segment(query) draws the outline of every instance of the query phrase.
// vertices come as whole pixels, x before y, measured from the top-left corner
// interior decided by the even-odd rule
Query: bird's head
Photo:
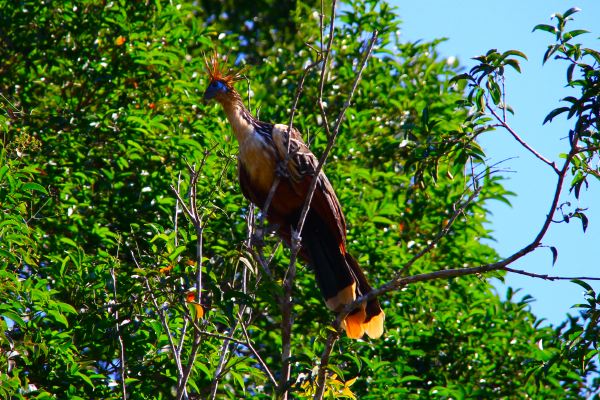
[[[221,64],[217,51],[215,51],[210,59],[205,56],[205,65],[209,79],[209,83],[204,93],[204,100],[209,101],[213,99],[221,103],[228,100],[235,91],[233,84],[237,81],[243,79],[242,70],[235,72],[230,69],[226,72],[223,69],[221,65],[227,63],[225,58]]]
[[[225,81],[218,79],[211,79],[209,84],[204,93],[204,100],[209,101],[213,99],[219,101],[226,97],[228,93],[232,89]]]

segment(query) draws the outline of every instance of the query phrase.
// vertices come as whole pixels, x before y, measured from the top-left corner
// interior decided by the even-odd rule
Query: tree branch
[[[246,328],[244,324],[241,324],[241,328],[246,339],[246,342],[243,344],[249,348],[265,371],[265,372],[276,389],[277,389],[278,385],[276,380],[272,374],[268,366],[253,346]]]
[[[119,355],[120,363],[121,391],[123,400],[127,400],[126,379],[127,377],[126,372],[125,351],[124,342],[121,333],[118,307],[115,311],[115,318],[116,322],[115,326],[119,345],[120,353]],[[111,268],[110,271],[113,283],[113,294],[115,303],[117,303],[117,281],[115,272],[114,268]]]
[[[555,173],[560,174],[560,170],[556,166],[555,162],[550,161],[534,149],[521,138],[508,124],[505,119],[501,118],[490,105],[486,105],[488,110],[495,118],[499,122],[499,126],[503,127],[505,129],[512,135],[515,140],[536,157],[543,162],[549,166],[553,169]]]
[[[375,30],[372,35],[358,71],[347,99],[340,111],[332,132],[328,137],[328,144],[320,159],[305,202],[299,221],[298,228],[298,232],[301,232],[303,227],[316,186],[320,172],[333,146],[346,111],[350,104],[363,72],[369,58],[371,54],[379,32]],[[328,364],[331,351],[335,342],[339,336],[339,330],[342,319],[338,316],[334,327],[335,331],[329,334],[326,346],[321,358],[321,363],[319,367],[316,392],[313,399],[322,399],[325,387],[325,369]],[[292,250],[292,257],[295,259],[300,248]],[[323,102],[319,101],[320,105]]]
[[[552,281],[559,280],[581,280],[596,281],[600,281],[600,277],[591,277],[583,276],[575,277],[559,276],[555,276],[544,274],[538,274],[529,272],[522,270],[506,267],[502,269],[509,272],[518,274],[530,277],[535,278]]]

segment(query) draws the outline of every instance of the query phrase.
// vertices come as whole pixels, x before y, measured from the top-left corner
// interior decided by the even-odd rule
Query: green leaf
[[[170,261],[174,261],[179,255],[187,249],[187,247],[185,246],[179,246],[170,254],[169,254],[168,258]]]
[[[568,107],[561,107],[551,111],[545,118],[543,122],[543,124],[545,124],[552,121],[553,119],[554,118],[559,115],[570,110],[570,108]]]
[[[554,266],[557,260],[558,255],[558,251],[554,246],[550,246],[550,249],[552,253],[552,265]]]
[[[66,328],[69,326],[68,321],[65,316],[60,313],[59,311],[51,309],[52,310],[47,310],[47,315],[52,316],[55,321],[61,324]]]
[[[92,381],[88,376],[81,372],[76,372],[78,373],[74,374],[86,382],[89,386],[93,388],[95,387]]]
[[[505,64],[510,66],[515,70],[520,73],[521,73],[521,70],[519,61],[515,59],[507,59],[505,62]]]
[[[528,60],[528,59],[525,53],[522,52],[517,50],[508,50],[502,54],[502,58],[507,58],[507,57],[512,55],[520,57],[526,60]]]
[[[549,32],[555,34],[556,34],[557,30],[555,26],[544,24],[538,24],[533,28],[532,32],[538,30]]]
[[[475,104],[479,112],[483,112],[485,110],[486,102],[484,95],[484,90],[480,88],[478,88],[475,95]]]
[[[11,320],[16,324],[19,326],[24,327],[26,324],[24,320],[15,311],[11,310],[6,306],[2,306],[1,308],[0,306],[0,315]]]
[[[78,248],[78,245],[71,239],[67,237],[61,237],[59,240],[59,241],[75,248]]]
[[[0,167],[0,182],[1,182],[6,174],[9,170],[9,169],[8,165],[2,165],[4,166]]]
[[[494,104],[497,105],[500,103],[501,99],[501,91],[499,85],[493,79],[489,79],[488,82],[488,87],[490,95]]]
[[[569,65],[567,69],[567,82],[569,83],[572,81],[573,77],[573,75],[574,69],[576,65],[577,64],[573,63]]]
[[[472,80],[472,78],[470,74],[466,73],[462,73],[462,74],[455,75],[455,76],[451,78],[449,82],[452,84],[452,83],[456,83],[462,80]]]
[[[576,279],[574,279],[570,281],[584,288],[588,292],[592,292],[594,291],[592,287],[586,282],[582,280]]]
[[[581,11],[581,9],[577,7],[572,7],[563,14],[563,18],[566,18],[580,11]]]
[[[25,182],[21,187],[22,190],[29,190],[36,191],[40,192],[44,194],[48,194],[47,190],[41,185],[37,183],[33,182]]]
[[[566,41],[567,41],[582,34],[590,33],[589,32],[589,31],[581,29],[579,30],[575,30],[567,32],[563,35],[563,39]]]
[[[560,48],[560,45],[556,44],[558,45],[550,45],[546,51],[543,57],[543,63],[546,63],[549,58]]]
[[[4,259],[5,261],[11,264],[18,264],[18,259],[11,253],[3,249],[0,249],[0,260]]]
[[[63,302],[56,302],[55,304],[56,306],[61,312],[66,313],[73,314],[77,314],[77,310],[71,305]]]

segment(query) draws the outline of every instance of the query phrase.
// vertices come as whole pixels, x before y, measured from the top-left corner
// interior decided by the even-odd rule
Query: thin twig
[[[509,272],[527,276],[529,277],[552,281],[559,280],[578,280],[587,281],[585,280],[594,281],[600,281],[600,277],[595,277],[581,276],[575,277],[559,276],[555,276],[544,274],[538,274],[529,272],[522,270],[505,267],[502,269]]]
[[[454,209],[454,213],[448,220],[443,227],[431,241],[429,241],[428,245],[411,258],[396,275],[397,277],[405,275],[414,263],[432,250],[439,242],[442,238],[448,234],[452,226],[458,217],[463,214],[466,209],[477,197],[482,190],[482,186],[477,186],[467,199],[460,205],[456,203],[453,205]]]
[[[534,149],[528,144],[512,129],[508,123],[499,116],[491,106],[487,105],[488,110],[496,119],[499,123],[499,125],[508,131],[512,135],[515,140],[536,157],[543,162],[549,166],[558,174],[560,174],[560,170],[557,168],[556,163],[547,159]]]
[[[325,76],[330,55],[331,55],[332,44],[334,39],[334,33],[336,9],[337,0],[332,0],[330,20],[328,40],[326,48],[324,55],[320,78],[319,86],[318,103],[323,117],[323,121],[327,132],[329,137],[329,126],[328,126],[326,114],[324,110],[323,100],[323,96],[324,86],[326,81]]]
[[[188,358],[188,362],[183,372],[179,378],[179,380],[176,399],[179,400],[183,399],[187,399],[187,393],[186,388],[196,356],[200,346],[201,338],[200,334],[198,329],[194,329],[194,340],[192,346],[190,357]],[[197,326],[194,322],[194,326],[197,327]],[[187,325],[187,319],[186,322]]]
[[[298,83],[294,100],[292,106],[289,119],[286,135],[288,139],[286,160],[284,162],[286,166],[291,156],[290,152],[291,136],[291,132],[293,128],[293,121],[297,110],[297,106],[303,90],[305,80],[310,70],[317,66],[323,59],[321,54],[319,54],[316,60],[305,67],[302,75]]]
[[[246,343],[242,343],[249,348],[263,368],[265,372],[276,389],[277,389],[278,385],[276,380],[272,374],[268,366],[253,346],[245,325],[242,323],[240,325],[246,339]]]
[[[335,143],[342,122],[346,112],[351,103],[353,97],[365,67],[374,47],[378,34],[379,33],[375,30],[372,34],[368,47],[365,53],[349,94],[342,108],[339,113],[335,124],[330,136],[326,147],[320,158],[314,173],[314,177],[309,188],[299,220],[297,228],[298,232],[301,232],[313,197],[316,186],[319,180],[319,176],[326,160]]]
[[[507,108],[506,99],[505,78],[506,77],[502,74],[500,77],[501,84],[502,86],[501,90],[502,100],[502,121],[506,123],[506,112]]]
[[[229,346],[232,340],[228,339],[225,339],[221,348],[220,353],[220,357],[219,362],[215,371],[214,377],[211,386],[211,392],[209,398],[211,400],[215,399],[218,387],[218,382],[224,366],[226,357],[229,350]]]
[[[281,374],[279,382],[279,389],[282,395],[282,399],[287,399],[288,393],[288,383],[290,379],[291,367],[291,340],[293,321],[293,315],[292,311],[293,305],[293,283],[295,279],[296,271],[296,265],[295,258],[292,258],[285,276],[283,286],[283,295],[280,303],[281,307],[282,319],[281,325],[282,329],[282,353],[281,357],[282,361],[282,365]],[[292,243],[298,243],[299,237],[295,229],[292,233]],[[298,245],[292,244],[293,248]]]
[[[198,207],[197,186],[200,175],[213,148],[205,150],[202,160],[198,169],[186,162],[190,175],[189,196],[189,204],[186,204],[181,197],[179,181],[177,189],[172,186],[171,187],[183,209],[194,227],[196,232],[196,281],[195,286],[196,290],[195,299],[196,303],[201,304],[203,284],[202,278],[203,258],[203,236],[204,228],[203,224],[204,214],[199,214]],[[200,347],[201,337],[196,323],[192,320],[195,327],[194,338],[191,351],[185,369],[178,375],[178,382],[177,399],[187,398],[186,388],[189,377],[198,352]],[[184,337],[189,319],[194,318],[188,315],[183,328],[182,335],[178,349],[180,359]],[[219,186],[224,174],[222,170],[218,185]]]
[[[118,308],[115,311],[115,318],[116,322],[115,324],[117,336],[119,344],[120,354],[120,366],[121,388],[122,396],[123,400],[127,400],[126,380],[127,376],[126,375],[125,349],[120,327],[119,314]],[[110,271],[113,283],[113,290],[114,302],[117,303],[117,280],[114,268],[111,268]]]
[[[476,267],[444,270],[408,277],[404,277],[397,275],[389,282],[361,297],[344,309],[344,312],[349,312],[358,304],[367,301],[380,295],[404,286],[410,283],[427,280],[467,275],[487,272],[499,270],[506,270],[507,266],[540,247],[541,242],[548,230],[557,209],[558,204],[562,192],[563,184],[577,146],[574,144],[571,151],[567,156],[559,174],[555,190],[548,213],[539,231],[535,237],[530,243],[503,260],[493,263]]]
[[[161,307],[159,307],[158,303],[149,284],[148,278],[144,276],[143,280],[148,291],[148,293],[157,312],[163,326],[167,332],[167,336],[171,350],[174,356],[176,363],[177,368],[179,373],[182,374],[183,370],[182,369],[181,361],[177,352],[177,348],[174,343],[172,334],[163,311]],[[134,262],[138,268],[141,268],[134,255],[132,251],[131,253]]]

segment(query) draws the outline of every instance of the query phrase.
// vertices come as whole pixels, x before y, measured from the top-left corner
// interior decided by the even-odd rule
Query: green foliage
[[[209,398],[217,376],[216,398],[273,398],[273,384],[242,335],[239,315],[250,321],[246,329],[256,351],[275,374],[281,367],[280,309],[277,301],[289,254],[267,236],[264,252],[273,250],[272,279],[262,272],[245,243],[251,208],[239,191],[235,174],[236,145],[220,109],[201,103],[204,85],[203,52],[229,49],[251,65],[248,75],[252,106],[264,120],[287,122],[299,76],[316,55],[305,43],[319,49],[319,7],[311,2],[260,2],[260,6],[237,2],[140,2],[87,0],[75,2],[4,2],[0,14],[1,102],[0,209],[0,398],[121,398],[121,355],[125,360],[126,390],[133,399],[173,398],[180,374],[171,344],[180,348],[182,369],[194,353],[187,390],[191,397]],[[495,262],[499,256],[480,240],[491,236],[485,227],[487,199],[508,202],[509,194],[486,166],[476,137],[489,129],[487,116],[470,113],[465,100],[503,105],[497,88],[505,65],[518,69],[518,51],[492,52],[480,59],[475,91],[465,97],[454,79],[459,66],[438,58],[437,43],[402,43],[396,35],[400,21],[385,3],[357,0],[344,5],[339,18],[324,97],[329,115],[335,116],[344,104],[364,46],[360,39],[376,29],[381,33],[375,55],[368,64],[326,169],[347,214],[349,245],[376,287],[387,281],[446,224],[456,206],[475,189],[464,184],[481,177],[481,196],[457,219],[450,233],[406,274]],[[595,293],[585,316],[555,330],[543,328],[527,310],[528,297],[501,302],[485,279],[474,276],[409,286],[382,298],[387,317],[385,338],[370,342],[340,339],[332,356],[327,395],[366,398],[471,398],[502,397],[579,398],[581,384],[594,373]],[[310,270],[301,266],[295,284],[291,390],[298,398],[314,393],[314,376],[332,315],[324,307]],[[317,154],[327,145],[322,121],[315,109],[320,72],[310,71],[294,122]],[[195,189],[200,231],[183,217],[171,185],[189,202]],[[187,291],[198,280],[198,267],[202,274],[201,304],[205,318],[196,320],[186,302]],[[591,127],[595,101],[584,91],[572,116],[589,119]],[[598,78],[583,67],[581,57],[595,57],[593,51],[569,54],[583,71],[581,88]],[[553,53],[567,55],[569,42],[577,33],[557,35],[563,46]],[[198,185],[190,185],[190,165],[200,172]]]
[[[600,138],[598,122],[600,118],[600,52],[594,49],[582,47],[580,43],[574,43],[573,39],[578,36],[589,32],[580,29],[566,31],[567,22],[574,19],[570,16],[581,10],[572,7],[563,14],[556,13],[552,16],[556,19],[556,26],[542,24],[537,26],[533,29],[554,33],[556,43],[549,46],[544,56],[544,63],[552,57],[567,63],[566,80],[569,87],[580,90],[580,96],[567,96],[562,101],[568,105],[554,109],[546,116],[544,123],[550,122],[559,115],[566,113],[568,119],[575,117],[576,121],[574,127],[569,133],[569,140],[572,146],[582,148],[573,157],[571,189],[578,199],[581,188],[589,185],[588,178],[600,179],[600,174],[591,166],[597,157]],[[576,210],[568,216],[581,219],[584,231],[587,227],[587,217],[580,210]]]

